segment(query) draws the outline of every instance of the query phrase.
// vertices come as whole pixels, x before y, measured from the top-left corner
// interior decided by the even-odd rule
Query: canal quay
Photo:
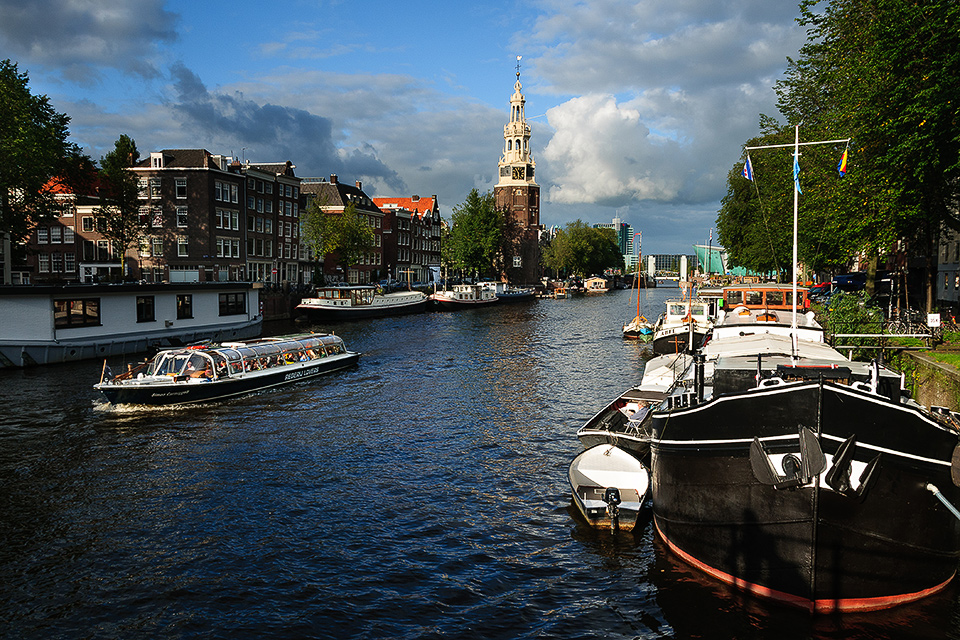
[[[648,506],[634,535],[594,531],[574,514],[567,477],[568,464],[583,449],[574,434],[581,424],[625,388],[638,382],[650,352],[646,345],[622,340],[620,327],[636,313],[629,290],[563,300],[542,300],[459,313],[430,313],[328,326],[363,356],[355,369],[219,403],[167,409],[113,409],[92,389],[104,363],[95,361],[0,372],[5,406],[0,422],[0,533],[0,638],[896,638],[960,638],[960,592],[956,586],[914,604],[879,613],[814,617],[736,593],[675,559],[654,535]],[[643,310],[653,318],[677,288],[645,291]],[[300,326],[267,324],[266,332],[285,333]]]

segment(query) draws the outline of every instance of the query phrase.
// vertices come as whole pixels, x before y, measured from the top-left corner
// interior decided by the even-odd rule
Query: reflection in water
[[[538,638],[833,637],[908,638],[945,637],[959,629],[955,589],[893,612],[817,620],[745,597],[695,572],[671,556],[656,539],[648,517],[635,534],[615,536],[588,528],[571,507],[566,467],[580,449],[574,433],[583,422],[639,376],[650,347],[620,338],[620,326],[635,313],[627,292],[569,300],[546,300],[508,307],[367,321],[331,327],[364,356],[356,369],[211,405],[119,410],[104,405],[90,386],[100,377],[101,361],[0,373],[7,401],[0,423],[0,535],[0,628],[4,637],[111,637]],[[644,311],[651,312],[672,291],[650,291]]]

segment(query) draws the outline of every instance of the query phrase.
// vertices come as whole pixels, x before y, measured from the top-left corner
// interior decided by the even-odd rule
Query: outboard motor
[[[616,531],[619,526],[619,505],[622,501],[619,489],[615,487],[608,487],[605,491],[603,499],[607,506],[607,512],[611,520],[611,530]]]

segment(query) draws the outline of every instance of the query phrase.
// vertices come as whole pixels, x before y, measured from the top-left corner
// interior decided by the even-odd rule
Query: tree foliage
[[[120,254],[122,268],[124,263],[126,250],[139,244],[147,228],[149,221],[141,219],[139,211],[138,188],[138,177],[129,170],[136,164],[140,156],[134,140],[123,133],[115,143],[114,149],[101,159],[100,182],[100,205],[94,211],[100,233],[112,243],[115,252]]]
[[[801,155],[802,216],[815,212],[828,248],[812,255],[813,262],[822,254],[826,264],[835,264],[843,252],[889,249],[897,240],[910,239],[926,255],[932,254],[943,224],[960,229],[957,206],[960,201],[960,102],[955,89],[960,83],[960,5],[952,0],[929,0],[909,3],[890,0],[801,0],[799,23],[807,28],[808,39],[796,60],[790,60],[785,78],[777,83],[778,106],[790,126],[777,129],[775,137],[781,137],[800,122],[802,141],[851,138],[848,175],[840,181],[834,170],[842,148],[804,147]],[[736,207],[731,206],[749,193],[735,182],[744,180],[731,170],[728,198],[732,205],[721,211],[721,216],[748,213],[758,205],[747,201]],[[770,211],[780,211],[786,207],[771,200]],[[755,165],[762,163],[760,153],[750,155]],[[792,174],[786,169],[788,185]]]
[[[463,203],[453,207],[451,230],[444,246],[444,261],[449,266],[463,271],[468,274],[478,274],[484,276],[502,273],[505,243],[509,243],[512,236],[505,214],[497,209],[493,193],[489,192],[482,194],[474,187]]]
[[[0,234],[8,234],[12,243],[16,244],[25,240],[36,223],[49,219],[58,213],[58,205],[48,185],[53,178],[69,180],[77,177],[85,159],[76,145],[67,141],[69,117],[56,111],[46,96],[33,96],[30,91],[28,74],[19,72],[16,64],[7,59],[0,62],[0,182]]]
[[[623,258],[618,245],[615,231],[607,228],[594,228],[578,219],[558,231],[556,235],[543,251],[543,265],[559,274],[582,276],[601,273],[608,268],[623,269],[624,265]]]
[[[311,202],[305,213],[303,236],[317,255],[322,256],[334,255],[339,265],[346,269],[357,264],[363,255],[371,251],[375,245],[375,235],[365,217],[360,214],[354,203],[350,203],[340,212],[328,212],[323,209],[324,205],[322,201],[316,199]]]

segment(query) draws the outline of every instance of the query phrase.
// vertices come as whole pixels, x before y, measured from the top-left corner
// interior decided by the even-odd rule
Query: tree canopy
[[[114,251],[120,255],[122,271],[124,263],[126,250],[139,244],[147,228],[149,221],[141,219],[139,211],[138,188],[138,177],[128,170],[136,164],[140,156],[134,140],[123,133],[115,143],[114,149],[101,159],[100,184],[100,206],[94,211],[100,233],[112,243]]]
[[[46,96],[34,96],[29,89],[28,73],[20,73],[16,64],[7,59],[0,62],[0,140],[0,235],[6,233],[14,245],[26,239],[35,224],[56,215],[59,208],[48,185],[53,178],[69,180],[77,176],[85,158],[76,145],[67,141],[69,117],[56,111]]]
[[[489,192],[482,194],[474,187],[462,204],[453,207],[452,224],[449,235],[442,246],[444,262],[449,266],[469,274],[475,273],[484,276],[498,274],[502,266],[505,244],[511,236],[506,217],[503,212],[497,209],[493,193]]]
[[[950,0],[908,3],[885,0],[831,0],[826,4],[812,0],[801,0],[799,23],[807,28],[808,39],[796,60],[790,60],[785,78],[777,83],[778,106],[788,125],[765,126],[764,135],[747,143],[781,141],[801,122],[801,141],[851,138],[846,178],[839,179],[835,169],[842,147],[803,147],[801,151],[801,216],[807,218],[808,232],[801,231],[801,254],[810,265],[828,266],[840,262],[843,255],[865,250],[882,251],[902,239],[912,240],[922,254],[932,255],[943,224],[960,229],[957,206],[960,198],[960,109],[956,91],[960,77],[960,5]],[[764,212],[771,221],[784,211],[793,173],[769,152],[750,154],[758,182],[770,163],[777,163],[781,197],[751,190],[752,186],[739,174],[740,164],[730,173],[728,193],[718,223],[724,243],[738,244],[734,219],[760,220]],[[753,233],[753,247],[730,248],[733,259],[744,266],[777,236],[778,223],[771,223],[771,237]],[[808,246],[820,235],[817,251]]]
[[[613,229],[592,227],[578,219],[558,231],[556,235],[543,250],[543,262],[544,266],[555,271],[558,275],[570,275],[583,276],[601,273],[608,268],[623,269],[624,265],[623,257],[617,243],[616,233]]]
[[[357,264],[363,255],[371,251],[375,244],[375,235],[365,217],[360,214],[354,203],[350,203],[340,212],[331,213],[323,209],[324,203],[315,198],[304,213],[304,222],[303,237],[318,256],[335,255],[340,265],[346,269]]]

